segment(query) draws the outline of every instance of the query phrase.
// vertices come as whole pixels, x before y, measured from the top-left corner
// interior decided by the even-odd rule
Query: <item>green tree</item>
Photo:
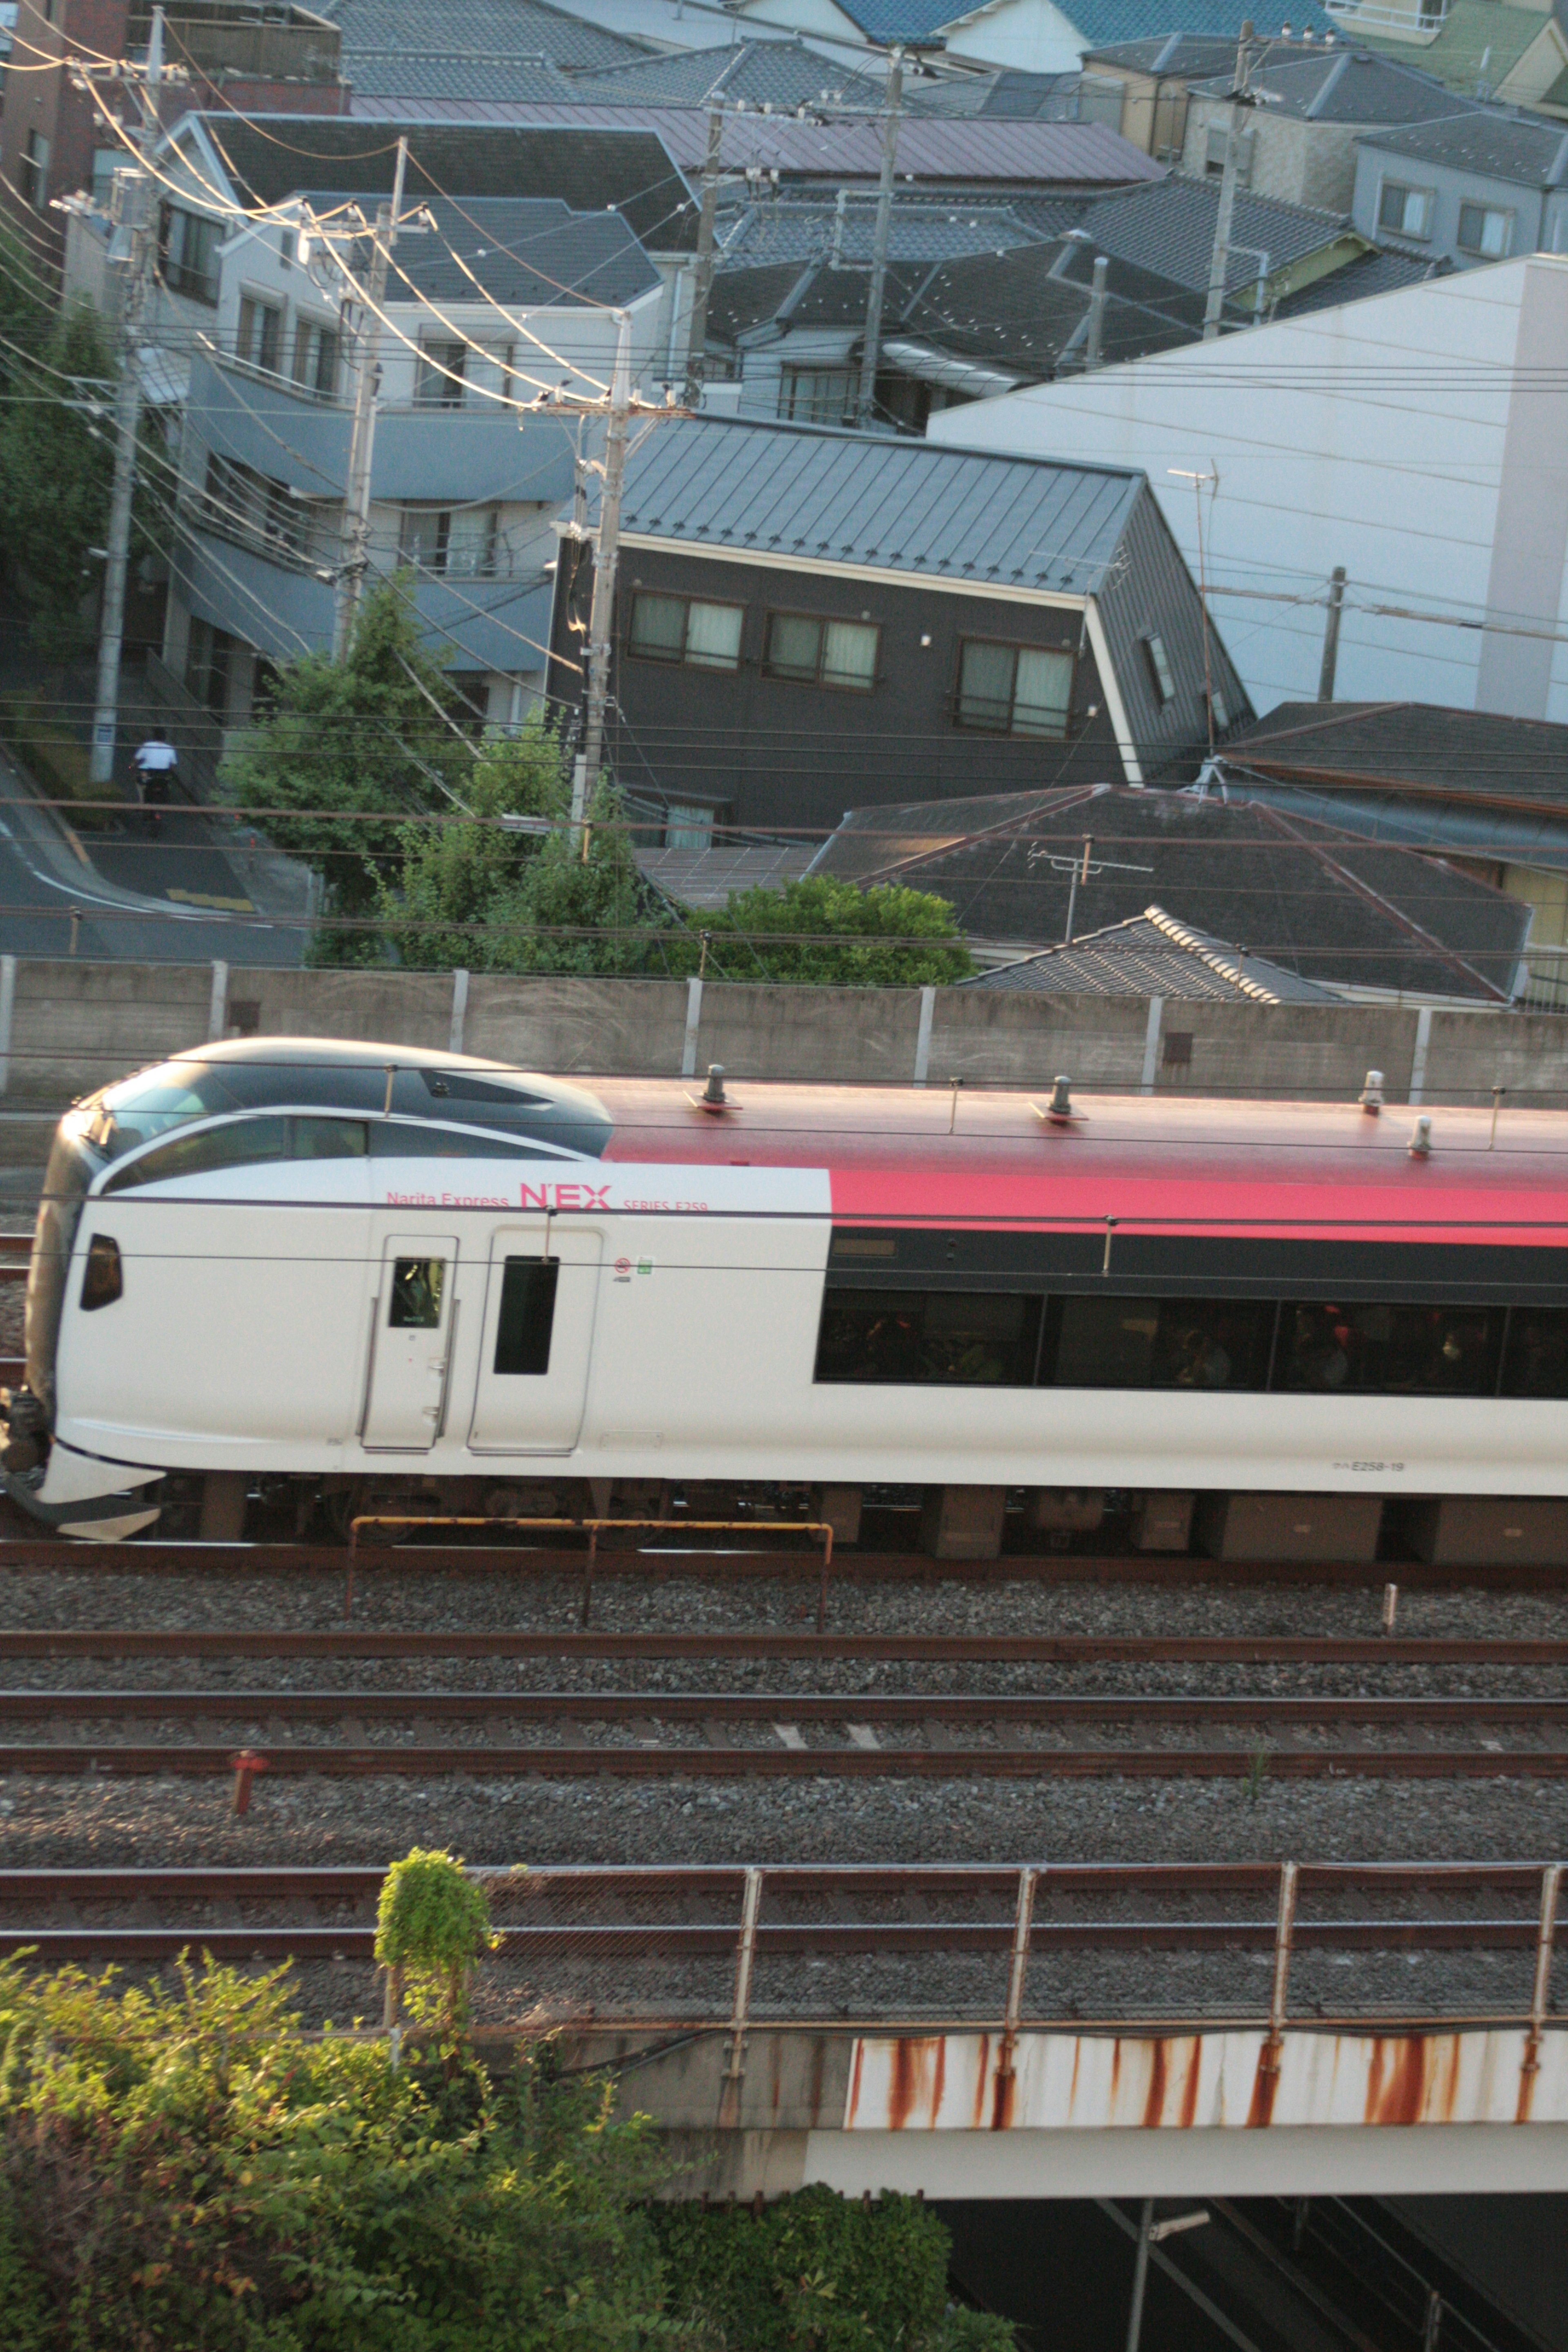
[[[457,705],[448,678],[424,648],[414,607],[412,574],[402,573],[374,585],[362,601],[349,653],[341,663],[322,652],[308,652],[282,669],[270,714],[222,764],[219,780],[240,805],[258,814],[276,845],[313,866],[323,879],[325,912],[351,928],[327,929],[313,946],[313,960],[332,962],[379,961],[384,951],[375,928],[385,878],[399,864],[401,828],[373,822],[383,815],[449,810],[465,798],[474,765],[473,748],[455,729]]]
[[[691,918],[691,929],[710,933],[708,970],[730,979],[823,985],[905,987],[951,983],[974,970],[950,904],[936,896],[894,885],[864,888],[832,876],[807,876],[779,890],[758,887],[732,894],[723,912]],[[697,969],[689,944],[684,940],[671,947],[672,968],[684,971]]]
[[[452,2044],[468,2020],[468,1975],[474,1961],[495,1946],[484,1891],[447,1851],[416,1849],[388,1870],[380,1893],[375,1946],[376,1960],[390,1972],[395,1996],[388,2007],[395,2011],[396,1997],[405,1992],[416,2018],[436,2021]]]
[[[0,382],[13,387],[25,382],[33,389],[26,362],[39,354],[50,334],[56,314],[57,290],[45,279],[15,224],[0,216]]]
[[[61,668],[90,648],[96,625],[90,597],[99,574],[89,550],[101,545],[107,526],[113,467],[113,352],[104,321],[91,307],[79,303],[60,317],[38,345],[38,365],[16,362],[11,400],[0,436],[0,493],[5,510],[5,544],[30,603],[30,636],[43,661]],[[21,323],[38,325],[29,310]]]

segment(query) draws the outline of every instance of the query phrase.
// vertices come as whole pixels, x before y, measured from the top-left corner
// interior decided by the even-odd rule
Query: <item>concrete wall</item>
[[[18,961],[10,1037],[0,1036],[7,1112],[44,1111],[216,1034],[314,1034],[476,1053],[562,1074],[680,1076],[720,1061],[733,1076],[826,1083],[1045,1086],[1064,1070],[1079,1088],[1355,1098],[1369,1066],[1384,1071],[1389,1102],[1489,1102],[1494,1085],[1542,1107],[1568,1108],[1568,1016],[1375,1005],[1264,1007],[1249,1003],[1042,996],[982,990],[832,990],[729,983],[474,976],[461,988],[451,974]],[[1173,1037],[1190,1038],[1190,1058],[1166,1065],[1165,1049]]]

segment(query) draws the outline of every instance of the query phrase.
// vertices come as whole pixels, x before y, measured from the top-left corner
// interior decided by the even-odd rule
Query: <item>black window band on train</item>
[[[1568,1307],[1489,1307],[1471,1303],[1224,1299],[1077,1293],[1053,1296],[986,1290],[831,1287],[825,1293],[815,1378],[823,1383],[1339,1394],[1568,1399]]]

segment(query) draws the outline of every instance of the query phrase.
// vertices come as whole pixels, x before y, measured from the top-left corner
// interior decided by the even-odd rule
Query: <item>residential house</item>
[[[1359,144],[1352,217],[1364,233],[1408,250],[1441,257],[1462,269],[1539,250],[1558,252],[1568,246],[1568,123],[1479,108],[1442,121],[1364,135]]]
[[[1143,478],[1137,471],[985,458],[921,442],[705,416],[657,425],[627,461],[615,621],[610,757],[620,782],[688,846],[721,829],[790,835],[835,825],[847,806],[928,795],[975,794],[1067,781],[1138,782],[1153,772],[1192,773],[1211,736],[1235,724],[1247,706],[1232,663],[1199,598]],[[580,699],[582,645],[592,586],[591,542],[564,525],[552,636],[554,699]]]
[[[1556,1010],[1568,1008],[1568,728],[1520,719],[1402,703],[1301,703],[1279,705],[1264,721],[1237,730],[1208,773],[1207,789],[1246,796],[1374,839],[1439,847],[1452,862],[1531,908],[1529,1003]]]
[[[1141,913],[1031,955],[996,964],[958,983],[962,987],[1047,994],[1155,997],[1174,1003],[1201,1001],[1272,1003],[1341,1002],[1339,992],[1178,920],[1152,903]],[[1092,837],[1087,837],[1089,866],[1095,866]]]
[[[543,688],[554,552],[553,517],[573,488],[574,433],[559,416],[524,415],[519,407],[558,387],[592,396],[612,372],[617,308],[630,314],[634,368],[647,381],[662,362],[663,289],[656,268],[616,211],[573,212],[560,200],[468,196],[429,203],[430,227],[401,236],[380,333],[378,415],[371,478],[370,557],[374,572],[409,571],[420,624],[479,723],[515,726]],[[331,645],[355,376],[339,336],[339,273],[324,257],[302,261],[293,230],[269,223],[242,226],[220,244],[213,314],[191,361],[173,574],[161,668],[153,675],[171,701],[201,704],[219,729],[246,724],[271,665]],[[339,192],[301,192],[318,214],[336,208]]]
[[[1239,105],[1232,99],[1233,70],[1192,88],[1181,165],[1191,175],[1219,178],[1231,136],[1240,137],[1247,187],[1255,194],[1343,213],[1351,212],[1357,180],[1357,137],[1466,117],[1479,110],[1454,95],[1411,61],[1342,46],[1308,51],[1279,49],[1252,64],[1249,79],[1250,104]]]
[[[931,419],[929,437],[995,452],[1142,467],[1194,572],[1202,569],[1213,611],[1259,712],[1318,692],[1331,575],[1341,566],[1349,577],[1338,632],[1336,693],[1349,699],[1434,703],[1539,719],[1568,720],[1568,646],[1560,641],[1568,566],[1568,388],[1557,362],[1568,341],[1568,261],[1540,256],[1430,280],[1106,369],[1092,377],[1038,385]]]
[[[65,261],[65,226],[54,199],[80,191],[106,194],[109,174],[126,159],[126,142],[116,125],[141,122],[137,101],[124,83],[110,82],[90,92],[73,84],[67,58],[83,53],[108,60],[144,61],[154,15],[150,0],[21,0],[12,13],[16,61],[28,69],[6,75],[0,107],[0,199],[21,219],[29,247],[58,268]],[[289,0],[165,0],[163,13],[164,58],[182,71],[164,83],[160,119],[166,126],[205,104],[335,115],[346,113],[351,92],[342,72],[339,31],[320,13]]]
[[[1182,31],[1163,31],[1148,37],[1111,42],[1087,51],[1083,60],[1079,116],[1106,122],[1156,160],[1175,165],[1183,158],[1191,88],[1235,71],[1239,43],[1234,35],[1206,36]],[[1261,66],[1296,51],[1296,45],[1281,36],[1253,53]],[[1310,34],[1300,45],[1305,54],[1314,54],[1316,44]],[[1321,37],[1331,46],[1331,30]]]
[[[800,31],[807,38],[883,45],[897,41],[942,43],[947,58],[968,64],[1014,68],[1035,74],[1066,73],[1080,66],[1086,54],[1116,44],[1170,33],[1169,13],[1147,0],[981,0],[977,6],[969,0],[739,0],[738,13],[743,25],[754,19]],[[1184,0],[1181,30],[1236,41],[1249,13],[1229,0]],[[1288,19],[1276,20],[1252,7],[1250,18],[1264,36],[1278,33],[1283,23],[1321,35],[1331,30],[1332,20],[1317,0],[1300,0]]]
[[[1050,947],[1149,917],[1151,901],[1193,934],[1232,942],[1243,974],[1258,956],[1298,979],[1363,997],[1408,996],[1506,1006],[1523,983],[1522,950],[1531,916],[1521,903],[1447,862],[1239,798],[1098,786],[893,806],[873,802],[852,811],[808,869],[868,885],[896,882],[947,898],[967,936],[992,948]],[[1192,1038],[1172,1024],[1163,1037],[1163,1070],[1201,1088],[1216,1076],[1191,1066]]]
[[[1568,38],[1553,9],[1529,0],[1508,5],[1508,0],[1367,0],[1364,5],[1346,5],[1346,0],[1330,0],[1342,38],[1410,60],[1458,96],[1550,110],[1568,108]]]
[[[344,70],[357,99],[383,100],[475,100],[491,104],[571,96],[574,78],[637,61],[649,54],[645,43],[584,21],[579,13],[542,0],[443,0],[438,11],[424,0],[321,0],[323,13],[340,28]]]

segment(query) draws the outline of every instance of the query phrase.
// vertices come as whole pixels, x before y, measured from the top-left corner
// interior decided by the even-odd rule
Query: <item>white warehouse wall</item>
[[[1327,577],[1337,563],[1349,572],[1336,686],[1337,699],[1410,699],[1568,721],[1564,569],[1568,555],[1568,260],[1536,255],[932,415],[929,436],[955,446],[1142,467],[1195,575],[1198,569],[1198,512],[1194,483],[1173,469],[1215,477],[1203,489],[1203,550],[1216,622],[1258,711],[1318,692]]]

